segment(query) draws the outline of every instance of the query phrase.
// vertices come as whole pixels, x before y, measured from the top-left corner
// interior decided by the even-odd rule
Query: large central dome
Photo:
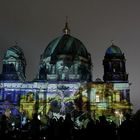
[[[43,54],[43,58],[48,58],[46,57],[52,56],[54,57],[60,55],[70,55],[74,57],[76,56],[80,56],[88,59],[88,53],[85,47],[81,41],[76,38],[75,38],[68,34],[64,34],[64,35],[55,39],[49,43]]]
[[[91,57],[86,48],[80,40],[74,37],[69,34],[70,31],[68,27],[68,23],[66,22],[64,30],[63,29],[64,33],[62,36],[58,37],[50,42],[41,56],[40,64],[39,68],[38,79],[41,80],[79,80],[90,81],[92,76],[91,75],[91,67],[92,69]]]

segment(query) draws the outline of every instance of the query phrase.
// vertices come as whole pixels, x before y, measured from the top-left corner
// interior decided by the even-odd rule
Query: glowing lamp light
[[[119,111],[116,110],[115,113],[117,116],[119,113]]]
[[[39,121],[41,119],[39,114],[38,117]]]

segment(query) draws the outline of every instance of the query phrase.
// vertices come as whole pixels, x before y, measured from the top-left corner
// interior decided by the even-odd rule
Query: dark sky
[[[140,86],[140,73],[139,75],[140,69],[140,0],[1,0],[0,3],[0,70],[3,56],[7,49],[9,47],[15,44],[14,42],[17,41],[20,47],[22,48],[27,61],[26,74],[29,80],[33,79],[37,73],[40,55],[44,50],[49,42],[53,39],[57,37],[62,35],[62,29],[64,28],[65,18],[67,15],[69,18],[69,23],[71,31],[71,35],[81,40],[91,54],[92,58],[92,62],[94,66],[93,71],[93,80],[95,80],[97,76],[102,78],[103,74],[103,67],[102,62],[106,50],[111,44],[111,40],[114,40],[114,44],[120,47],[125,54],[126,60],[126,68],[129,75],[129,82],[132,83],[131,88],[131,101],[134,105],[134,110],[140,109],[140,92],[139,94]]]

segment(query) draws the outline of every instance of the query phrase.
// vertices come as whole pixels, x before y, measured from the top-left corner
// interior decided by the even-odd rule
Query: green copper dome
[[[55,39],[49,43],[44,52],[42,56],[44,57],[42,58],[48,58],[46,57],[52,56],[54,57],[60,55],[65,55],[80,56],[86,58],[88,58],[88,53],[85,47],[81,41],[75,38],[68,34],[64,34],[64,35]]]
[[[112,55],[117,54],[122,55],[122,52],[120,48],[119,47],[112,44],[106,51],[106,54],[108,54]]]
[[[124,59],[125,58],[124,55],[119,47],[114,45],[113,43],[106,51],[105,56],[105,58],[116,59],[121,59],[119,58]]]
[[[13,46],[7,49],[7,51],[4,57],[6,58],[13,57],[17,59],[20,59],[25,60],[24,54],[21,48],[15,45],[16,46]]]

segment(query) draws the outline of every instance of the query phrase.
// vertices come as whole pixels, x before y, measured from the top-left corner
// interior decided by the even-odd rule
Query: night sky
[[[81,40],[91,54],[92,58],[93,68],[93,81],[98,77],[102,79],[103,75],[103,68],[102,61],[104,57],[106,49],[111,45],[111,40],[114,40],[114,44],[120,47],[126,58],[126,69],[129,74],[129,82],[132,83],[131,88],[131,101],[134,106],[134,111],[140,108],[140,92],[139,94],[140,86],[140,44],[140,0],[73,0],[0,0],[0,70],[2,65],[2,58],[8,47],[15,45],[15,41],[17,41],[19,46],[21,47],[24,53],[27,62],[26,73],[27,80],[32,80],[36,76],[39,64],[40,55],[41,55],[50,41],[57,37],[62,35],[62,29],[64,28],[65,18],[67,15],[68,17],[69,26],[71,30],[71,35]]]

